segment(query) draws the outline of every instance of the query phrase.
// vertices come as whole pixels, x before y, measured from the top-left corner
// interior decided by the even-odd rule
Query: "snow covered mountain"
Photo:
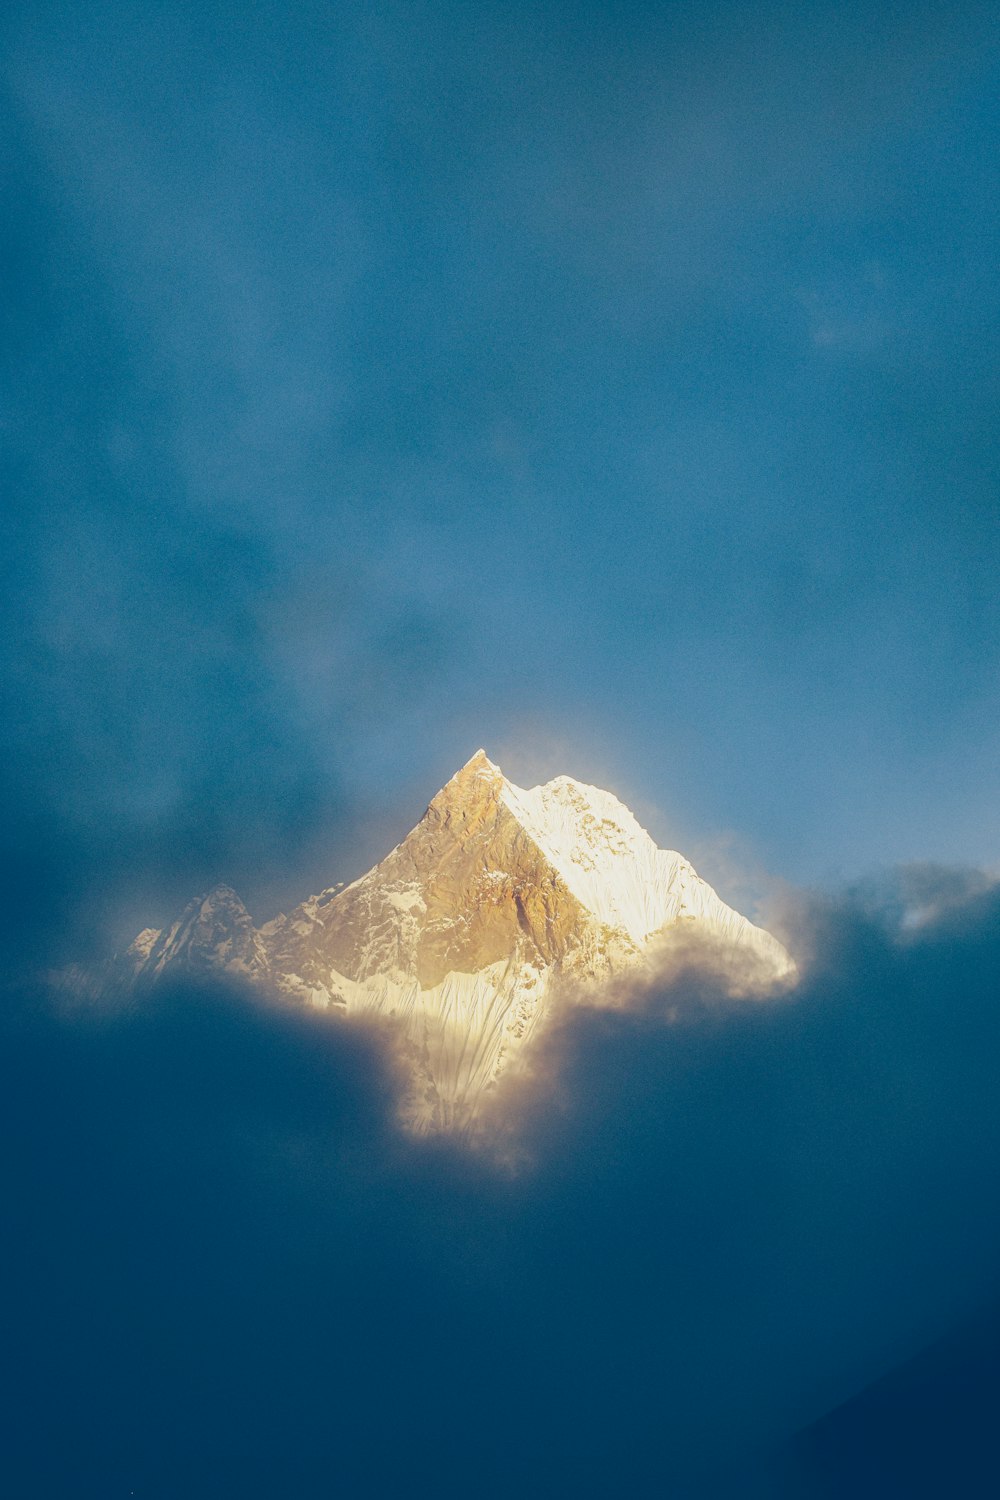
[[[265,986],[291,1000],[349,1015],[372,1014],[395,1018],[412,1071],[413,1091],[406,1110],[411,1123],[420,1128],[461,1125],[475,1115],[476,1107],[544,1017],[551,996],[598,989],[601,982],[633,969],[653,969],[665,941],[685,928],[722,942],[758,980],[778,982],[793,971],[788,955],[777,941],[724,904],[681,855],[660,849],[614,795],[564,777],[527,791],[517,787],[480,751],[442,788],[412,832],[376,866],[352,885],[331,887],[257,930],[237,894],[223,886],[192,902],[169,929],[142,931],[116,965],[124,982],[140,988],[166,974],[224,972]]]

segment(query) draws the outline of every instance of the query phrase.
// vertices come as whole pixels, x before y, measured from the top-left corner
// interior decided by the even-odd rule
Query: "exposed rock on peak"
[[[468,809],[490,806],[499,796],[505,781],[503,774],[488,758],[481,748],[445,785],[433,799],[428,810],[442,816]]]

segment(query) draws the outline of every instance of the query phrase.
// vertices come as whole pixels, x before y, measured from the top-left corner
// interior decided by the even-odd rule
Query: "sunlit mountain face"
[[[103,975],[102,986],[140,992],[166,976],[224,974],[263,988],[284,1000],[346,1016],[377,1016],[394,1022],[410,1082],[403,1107],[406,1122],[416,1129],[463,1127],[475,1119],[487,1097],[560,1000],[621,1004],[622,989],[611,981],[652,978],[683,942],[725,954],[731,991],[753,996],[790,979],[795,967],[778,941],[727,906],[679,853],[660,849],[614,795],[564,776],[529,790],[516,787],[480,749],[439,792],[416,827],[372,870],[346,887],[333,885],[257,929],[238,895],[223,885],[192,901],[169,929],[145,929]]]

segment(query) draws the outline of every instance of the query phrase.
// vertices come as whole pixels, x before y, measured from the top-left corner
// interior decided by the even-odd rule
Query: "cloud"
[[[84,1495],[391,1493],[432,1485],[437,1494],[603,1495],[651,1490],[727,1494],[751,1460],[945,1328],[990,1290],[1000,1247],[1000,1195],[992,1168],[1000,1138],[994,1067],[1000,1023],[995,1001],[1000,905],[995,889],[974,893],[914,931],[854,900],[811,909],[810,965],[793,998],[734,1002],[709,970],[693,965],[625,1008],[568,1010],[540,1045],[535,1076],[509,1091],[501,1151],[405,1138],[396,1131],[392,1061],[378,1037],[216,987],[163,990],[121,1015],[54,1016],[29,991],[7,1000],[1,1086],[7,1147],[9,1359],[15,1374],[12,1460],[24,1492]]]

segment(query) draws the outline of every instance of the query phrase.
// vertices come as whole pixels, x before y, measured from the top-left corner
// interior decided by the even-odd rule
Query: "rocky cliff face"
[[[376,1014],[396,1019],[414,1083],[406,1111],[418,1128],[453,1126],[470,1120],[488,1091],[536,1028],[556,987],[590,986],[633,968],[651,965],[666,936],[688,925],[722,942],[749,968],[778,982],[792,967],[778,942],[729,909],[680,855],[659,849],[612,794],[563,778],[528,791],[515,787],[481,750],[442,788],[415,829],[370,872],[347,887],[331,887],[257,930],[237,895],[224,886],[193,902],[168,930],[141,932],[119,964],[139,988],[168,972],[224,972],[266,986],[288,999],[346,1014]]]

